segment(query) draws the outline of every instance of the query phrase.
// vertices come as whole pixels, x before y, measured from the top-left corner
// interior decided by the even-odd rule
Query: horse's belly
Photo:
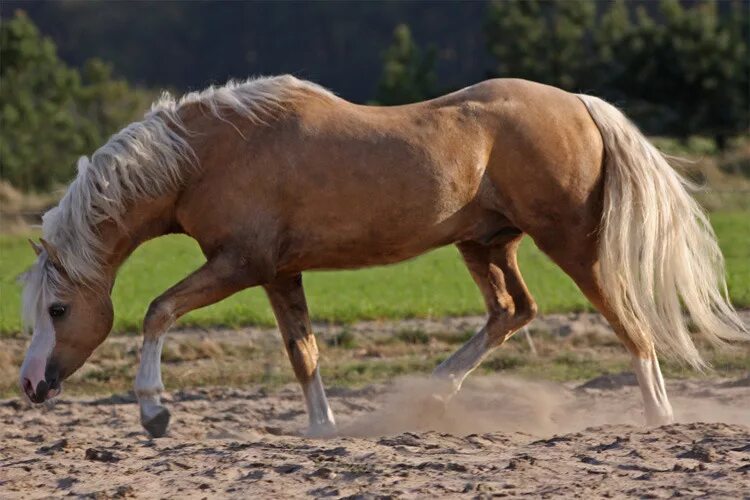
[[[476,240],[497,230],[501,221],[496,215],[492,216],[474,204],[470,204],[436,220],[433,213],[422,216],[392,218],[385,214],[364,224],[357,217],[347,218],[341,221],[330,220],[312,230],[308,228],[288,235],[284,254],[279,263],[279,270],[299,272],[308,269],[348,269],[397,263],[417,256],[436,248],[463,240]]]
[[[351,242],[352,243],[338,245],[334,248],[318,248],[318,250],[302,251],[290,258],[279,263],[278,272],[300,272],[313,269],[351,269],[392,264],[413,258],[441,245],[428,245],[420,244],[391,246],[381,245],[369,245]]]

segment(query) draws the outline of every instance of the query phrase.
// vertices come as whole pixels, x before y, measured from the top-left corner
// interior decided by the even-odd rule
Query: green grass
[[[480,296],[454,247],[447,247],[398,265],[352,271],[312,272],[305,274],[305,285],[313,320],[345,323],[363,319],[414,317],[434,317],[483,313],[484,309]],[[195,242],[184,236],[168,236],[149,242],[136,251],[121,270],[113,294],[116,316],[115,331],[137,331],[150,301],[203,262],[203,258]],[[519,260],[524,277],[542,312],[560,312],[590,310],[590,306],[570,279],[565,275],[526,238],[521,247]],[[750,213],[713,213],[712,219],[727,261],[730,293],[737,307],[750,307]],[[20,288],[15,278],[32,263],[34,257],[25,237],[2,235],[0,239],[0,333],[7,336],[20,332]],[[234,327],[249,324],[273,325],[273,316],[261,289],[250,289],[214,305],[191,313],[180,320],[181,325]]]

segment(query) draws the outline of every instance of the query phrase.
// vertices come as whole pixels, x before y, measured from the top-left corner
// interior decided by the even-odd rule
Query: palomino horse
[[[713,341],[743,338],[747,332],[727,300],[722,258],[708,220],[664,158],[617,109],[601,100],[522,80],[491,80],[427,102],[393,107],[355,106],[316,85],[287,76],[246,81],[187,95],[178,101],[164,96],[141,121],[129,125],[88,158],[78,160],[78,174],[58,206],[44,215],[41,245],[33,244],[39,258],[25,277],[24,315],[34,334],[19,376],[23,392],[37,404],[59,393],[61,382],[79,368],[110,331],[114,314],[109,294],[120,266],[142,242],[167,233],[184,233],[197,240],[208,261],[151,303],[143,323],[144,344],[135,385],[143,425],[153,437],[165,434],[170,414],[161,404],[160,358],[165,332],[178,317],[251,286],[262,286],[270,299],[293,369],[303,388],[312,433],[330,432],[335,426],[319,372],[317,347],[311,328],[301,278],[303,270],[354,268],[395,263],[451,243],[457,245],[485,300],[489,316],[483,328],[434,372],[450,396],[487,354],[533,318],[537,310],[517,267],[516,250],[525,233],[575,281],[582,291],[609,321],[632,357],[650,425],[673,420],[655,350],[700,367],[704,364],[689,335],[688,320]]]

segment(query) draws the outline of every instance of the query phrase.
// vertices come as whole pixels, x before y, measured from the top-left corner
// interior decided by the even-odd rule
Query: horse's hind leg
[[[673,412],[667,396],[664,382],[654,347],[652,343],[645,347],[641,347],[622,326],[616,314],[608,307],[599,276],[596,242],[590,231],[581,231],[578,237],[568,234],[563,237],[560,231],[550,232],[549,238],[535,238],[538,244],[576,283],[584,294],[609,322],[618,337],[631,354],[631,362],[637,378],[644,402],[647,424],[652,425],[661,425],[674,422]],[[566,233],[577,232],[572,227]],[[559,241],[568,242],[562,246]]]
[[[504,241],[488,246],[473,242],[463,242],[457,245],[473,278],[479,287],[485,301],[488,312],[488,318],[484,327],[471,338],[468,342],[436,368],[432,377],[449,382],[448,397],[460,389],[461,384],[468,374],[477,367],[487,354],[500,345],[516,331],[533,319],[536,313],[536,304],[527,289],[518,269],[516,254],[522,235],[514,234]]]
[[[301,273],[294,276],[279,278],[264,287],[271,303],[289,357],[296,376],[302,386],[309,416],[309,435],[323,435],[332,433],[335,429],[335,421],[327,400],[318,365],[318,349],[312,329],[302,285]]]

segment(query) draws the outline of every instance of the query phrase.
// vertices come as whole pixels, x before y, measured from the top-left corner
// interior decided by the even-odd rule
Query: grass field
[[[344,323],[362,319],[413,317],[434,317],[483,313],[484,309],[478,292],[455,249],[449,246],[400,265],[351,271],[313,272],[305,274],[305,285],[313,320]],[[150,301],[204,261],[196,244],[185,236],[169,236],[149,242],[137,250],[122,269],[113,292],[116,316],[115,332],[136,332]],[[590,306],[571,281],[534,246],[527,237],[521,248],[520,263],[523,274],[543,313],[590,310]],[[712,213],[712,220],[727,262],[730,294],[736,307],[750,307],[750,214],[746,212]],[[32,263],[34,257],[25,237],[2,235],[0,239],[0,334],[12,337],[20,332],[20,288],[15,278]],[[262,290],[252,289],[238,294],[220,303],[189,314],[180,320],[181,325],[233,327],[246,324],[273,325],[273,317]]]

